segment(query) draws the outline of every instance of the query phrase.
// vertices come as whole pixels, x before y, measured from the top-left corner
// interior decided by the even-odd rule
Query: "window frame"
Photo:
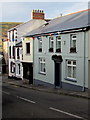
[[[77,43],[76,45],[77,41],[77,34],[75,33],[71,34],[70,35],[70,53],[76,53],[77,49]],[[75,48],[74,46],[74,42],[72,41],[75,41]],[[74,39],[73,36],[76,36]]]
[[[26,42],[26,54],[30,54],[30,42]],[[29,46],[28,47],[28,45],[29,45]]]
[[[40,37],[38,37],[38,52],[42,52],[42,38]]]
[[[19,47],[17,47],[17,59],[20,59]]]
[[[9,58],[11,58],[11,46],[9,46]]]
[[[12,60],[10,64],[11,68],[11,73],[14,73],[15,71],[15,63],[12,62]]]
[[[14,55],[12,55],[15,60],[15,48],[16,47],[12,46],[12,54]]]
[[[56,36],[56,51],[57,53],[61,53],[61,44],[59,49],[58,47],[58,43],[60,40],[60,45],[61,43],[61,36]],[[57,38],[60,37],[60,39]]]
[[[45,58],[39,58],[39,74],[43,74],[46,75],[46,62]],[[44,71],[45,68],[45,73]],[[42,70],[43,70],[43,71],[42,72]]]
[[[52,36],[50,36],[49,39],[49,52],[54,52],[54,37]],[[52,43],[50,42],[53,42],[53,46],[51,46]],[[52,37],[53,39],[51,39]]]
[[[66,78],[70,80],[71,79],[72,81],[76,81],[76,78],[77,74],[74,78],[74,69],[72,68],[76,68],[77,70],[77,61],[75,60],[71,60],[67,60],[66,65],[67,69],[67,73]],[[71,67],[71,77],[70,77],[68,73],[69,71],[68,72],[68,67]],[[69,61],[72,63],[70,64],[68,64]],[[75,61],[76,64],[74,64]]]

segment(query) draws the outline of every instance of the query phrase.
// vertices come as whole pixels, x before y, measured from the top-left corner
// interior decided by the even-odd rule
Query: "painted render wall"
[[[89,29],[88,36],[88,52],[89,50],[88,57],[89,55],[88,60],[88,86],[90,91],[90,31]]]
[[[28,38],[23,38],[25,39],[24,41],[22,37],[22,41],[23,55],[23,60],[21,61],[26,62],[33,62],[33,40],[30,36],[29,40],[30,39],[29,41]],[[29,30],[28,32],[26,28],[25,31],[25,33],[27,33],[33,30],[46,23],[46,21],[44,20],[38,20],[34,19],[30,21],[32,22],[27,25],[26,23],[24,26],[24,27],[27,26],[28,27],[29,26],[28,30],[29,28]],[[30,42],[30,54],[26,54],[26,43],[27,43]],[[20,28],[18,28],[20,32],[23,30],[20,30]],[[22,33],[19,33],[19,35],[20,34]],[[29,25],[29,24],[30,24],[31,25]]]
[[[55,53],[56,48],[55,41],[54,39],[54,51],[53,53],[49,53],[48,51],[49,47],[49,41],[48,37],[43,37],[42,42],[43,40],[42,45],[42,53],[39,53],[38,50],[38,40],[39,39],[35,38],[34,43],[34,72],[33,70],[34,75],[33,75],[35,80],[40,80],[44,82],[48,82],[49,83],[54,84],[54,63],[52,59],[51,60],[52,55],[58,54],[57,55],[62,55],[63,60],[62,65],[62,80],[61,78],[62,82],[63,82],[75,85],[82,86],[83,86],[84,77],[84,32],[77,32],[77,53],[70,53],[69,49],[70,45],[70,33],[66,34],[61,34],[62,48],[62,53],[59,54],[60,53]],[[77,64],[77,74],[76,72],[77,76],[77,80],[76,84],[75,82],[68,81],[64,79],[66,76],[66,60],[76,60]],[[38,73],[39,71],[39,57],[44,57],[46,60],[46,75],[45,75]],[[85,72],[86,70],[85,75],[85,87],[88,87],[88,53],[88,49],[86,49],[85,54]],[[85,36],[86,42],[88,37],[88,32],[85,33],[86,34]],[[88,43],[86,43],[86,47],[88,47]],[[66,43],[65,45],[63,44]],[[54,37],[55,39],[55,36]]]
[[[24,38],[24,40],[22,40],[22,44],[23,52],[23,60],[21,61],[26,62],[31,62],[32,64],[33,60],[33,39],[31,38]],[[30,43],[30,54],[26,54],[26,43]]]

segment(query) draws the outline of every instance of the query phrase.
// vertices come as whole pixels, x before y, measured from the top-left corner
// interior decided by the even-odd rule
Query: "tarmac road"
[[[88,99],[79,98],[70,96],[60,95],[52,93],[48,93],[35,90],[24,88],[16,86],[11,85],[7,83],[3,83],[2,92],[2,118],[56,118],[66,118],[78,120],[79,118],[82,119],[88,119]]]

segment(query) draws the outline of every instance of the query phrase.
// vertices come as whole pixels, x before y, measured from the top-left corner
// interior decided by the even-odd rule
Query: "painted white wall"
[[[33,38],[24,38],[24,40],[22,40],[22,44],[23,52],[23,60],[21,61],[26,62],[31,62],[32,64],[33,60]],[[26,54],[26,43],[30,43],[30,54]]]
[[[62,55],[63,60],[62,65],[62,81],[66,83],[69,83],[75,85],[83,86],[84,76],[84,32],[79,32],[75,33],[77,34],[77,53],[70,53],[69,48],[70,50],[70,33],[66,34],[61,34],[62,48],[62,53],[59,54],[55,53],[56,47],[55,40],[54,38],[54,51],[53,53],[49,53],[48,51],[49,47],[49,41],[48,37],[43,37],[42,42],[43,40],[42,45],[42,53],[39,53],[38,50],[38,40],[39,39],[35,38],[34,43],[34,76],[33,74],[34,78],[35,79],[40,80],[46,82],[54,84],[54,63],[51,57],[56,54],[58,55]],[[76,75],[77,73],[76,77],[77,81],[76,83],[74,82],[68,81],[64,79],[66,76],[66,60],[76,60],[77,64],[77,67],[76,70],[77,68]],[[86,43],[85,62],[85,87],[88,87],[88,60],[87,45],[88,47],[87,38],[88,34],[86,33]],[[39,74],[39,57],[44,57],[46,60],[46,75]],[[55,36],[53,37],[55,38]]]
[[[90,61],[90,31],[89,29],[88,36],[88,52],[89,50],[88,54],[89,58],[88,58]]]

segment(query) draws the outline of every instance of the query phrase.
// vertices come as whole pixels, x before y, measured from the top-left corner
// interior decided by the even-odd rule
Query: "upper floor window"
[[[13,58],[15,58],[15,47],[13,45],[12,50]]]
[[[26,43],[26,54],[30,54],[30,43]]]
[[[20,58],[19,53],[19,48],[17,48],[17,59],[19,59]]]
[[[41,52],[42,52],[42,38],[40,36],[38,39],[38,51]]]
[[[76,34],[71,34],[70,39],[70,51],[71,53],[75,53],[76,51],[76,41],[77,37]]]
[[[56,39],[56,52],[61,52],[61,36],[57,36]]]
[[[54,50],[54,38],[53,37],[49,37],[49,52],[53,52]]]
[[[46,63],[44,58],[39,58],[39,73],[46,74]]]
[[[14,41],[14,31],[12,31],[12,41]]]
[[[11,59],[11,45],[9,48],[9,56]]]
[[[67,78],[72,78],[76,79],[76,61],[74,60],[68,60],[67,63]]]

